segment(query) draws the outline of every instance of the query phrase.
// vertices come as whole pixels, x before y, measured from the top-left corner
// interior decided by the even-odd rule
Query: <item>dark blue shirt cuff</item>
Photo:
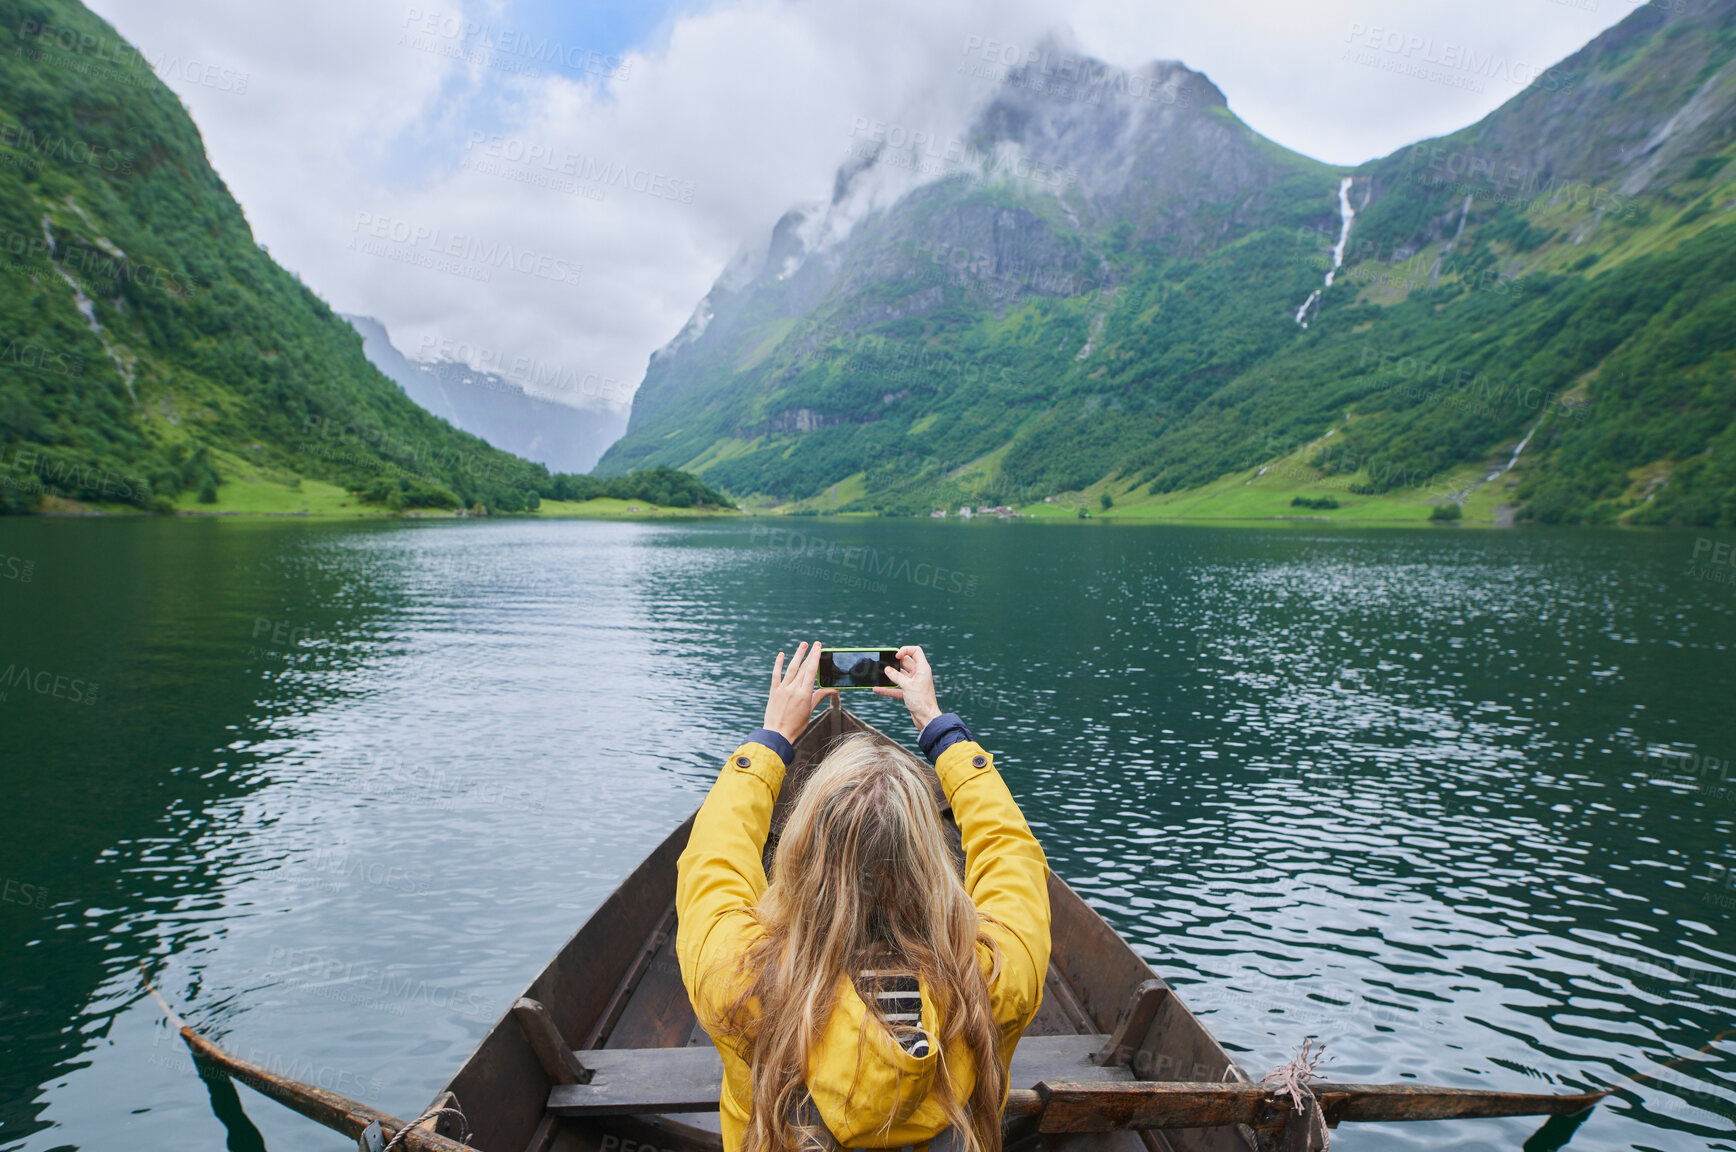
[[[787,769],[792,762],[794,755],[793,745],[781,734],[772,730],[762,728],[752,732],[745,738],[744,743],[761,743],[778,755]]]
[[[926,758],[932,763],[936,763],[941,753],[954,744],[964,741],[974,741],[974,737],[959,716],[953,713],[943,713],[932,720],[924,727],[919,737],[919,745]]]

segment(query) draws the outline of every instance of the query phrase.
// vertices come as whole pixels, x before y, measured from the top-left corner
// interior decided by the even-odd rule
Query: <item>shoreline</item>
[[[1051,503],[1025,504],[1000,513],[885,515],[872,511],[817,507],[804,501],[731,508],[672,508],[607,497],[580,502],[543,500],[537,510],[473,516],[468,509],[391,509],[357,502],[352,492],[309,477],[292,486],[257,477],[239,477],[221,487],[218,503],[201,504],[185,493],[170,512],[153,512],[122,504],[89,504],[49,494],[25,516],[49,519],[89,518],[270,521],[293,520],[329,522],[495,520],[524,521],[586,520],[639,522],[741,520],[790,524],[887,521],[961,524],[992,522],[1085,525],[1205,526],[1265,529],[1363,527],[1374,529],[1419,528],[1480,531],[1567,527],[1628,530],[1652,528],[1710,531],[1718,529],[1691,525],[1634,525],[1622,522],[1588,525],[1552,525],[1515,521],[1505,493],[1483,491],[1465,503],[1462,518],[1442,521],[1429,518],[1434,505],[1415,495],[1366,497],[1333,496],[1345,503],[1330,510],[1295,506],[1296,487],[1271,488],[1235,478],[1154,501],[1118,502],[1103,510],[1088,492]],[[1317,490],[1302,488],[1305,498],[1319,499]]]
[[[457,511],[393,511],[371,508],[343,513],[323,511],[197,510],[179,508],[166,515],[125,507],[63,506],[18,514],[15,519],[97,519],[187,521],[260,521],[293,520],[327,523],[365,521],[488,521],[527,522],[572,520],[646,522],[731,520],[795,524],[899,522],[969,526],[980,522],[1056,526],[1106,525],[1183,527],[1322,528],[1428,529],[1434,531],[1527,531],[1563,529],[1632,532],[1717,532],[1719,528],[1693,525],[1633,525],[1628,523],[1560,525],[1483,520],[1432,521],[1425,517],[1387,517],[1337,518],[1325,516],[1171,517],[1093,514],[1085,518],[1060,515],[975,515],[971,517],[885,516],[869,513],[839,513],[828,515],[712,509],[583,509],[572,507],[546,511],[478,515]]]
[[[342,512],[323,510],[206,509],[178,507],[171,513],[157,513],[127,506],[85,505],[60,499],[54,507],[44,507],[16,515],[16,519],[97,519],[187,521],[221,521],[300,520],[336,523],[360,520],[377,521],[447,521],[628,520],[637,521],[702,520],[748,518],[737,509],[675,509],[632,507],[623,510],[612,507],[589,508],[575,504],[548,510],[546,505],[537,511],[475,515],[466,510],[414,510],[396,511],[374,506],[365,506]],[[622,501],[598,500],[586,504],[616,504]]]

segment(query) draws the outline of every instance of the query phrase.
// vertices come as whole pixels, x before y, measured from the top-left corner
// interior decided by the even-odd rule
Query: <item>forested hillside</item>
[[[1173,62],[1150,65],[1135,86],[1060,94],[1014,72],[978,121],[965,164],[854,224],[841,244],[812,240],[853,210],[853,191],[873,164],[905,162],[892,147],[841,169],[833,201],[791,210],[768,242],[727,271],[678,338],[652,359],[626,435],[603,459],[603,471],[657,463],[693,468],[724,489],[796,508],[912,513],[967,502],[1026,504],[1063,493],[1101,494],[1122,510],[1233,482],[1269,486],[1271,508],[1287,507],[1291,487],[1417,507],[1452,505],[1549,522],[1736,523],[1736,148],[1736,0],[1682,10],[1644,6],[1477,124],[1352,170],[1322,166],[1259,137],[1238,120],[1211,82]]]
[[[242,212],[207,161],[200,135],[177,98],[103,21],[72,0],[0,0],[0,417],[0,512],[82,504],[166,511],[181,507],[226,508],[237,483],[279,493],[272,505],[295,509],[304,478],[337,484],[361,501],[392,509],[475,507],[514,513],[582,493],[715,504],[723,498],[703,484],[662,472],[606,484],[560,475],[494,448],[420,409],[366,360],[360,336],[256,243]]]

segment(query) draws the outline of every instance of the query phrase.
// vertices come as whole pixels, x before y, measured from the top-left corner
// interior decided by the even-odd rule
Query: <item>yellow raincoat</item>
[[[683,980],[701,1023],[713,1037],[725,1067],[721,1115],[725,1152],[740,1152],[752,1102],[750,1054],[740,1037],[721,1035],[720,1019],[747,982],[734,963],[763,933],[750,912],[768,885],[761,858],[786,764],[764,743],[747,743],[731,756],[699,812],[677,868],[678,954]],[[936,770],[963,836],[966,890],[978,908],[997,922],[983,924],[1000,948],[1003,969],[991,989],[991,1008],[1001,1030],[1000,1057],[1004,1070],[1022,1033],[1039,1008],[1051,948],[1046,858],[987,753],[973,741],[960,741],[939,754]],[[934,1091],[940,1061],[937,1043],[921,1058],[904,1051],[870,1014],[849,977],[842,977],[833,1014],[808,1073],[807,1086],[822,1119],[839,1144],[855,1149],[922,1145],[949,1126]],[[971,1059],[961,1042],[946,1053],[954,1100],[967,1101],[976,1081]],[[929,996],[924,989],[920,1025],[931,1038],[942,1033]],[[858,1040],[866,1024],[872,1029],[857,1069]],[[985,976],[992,964],[988,948],[977,945]],[[697,977],[709,971],[720,974],[701,986]]]

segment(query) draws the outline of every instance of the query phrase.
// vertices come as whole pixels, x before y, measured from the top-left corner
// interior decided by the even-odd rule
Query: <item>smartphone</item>
[[[817,686],[824,688],[851,689],[870,689],[874,687],[897,687],[884,673],[887,666],[899,667],[896,648],[823,648],[817,675]]]

